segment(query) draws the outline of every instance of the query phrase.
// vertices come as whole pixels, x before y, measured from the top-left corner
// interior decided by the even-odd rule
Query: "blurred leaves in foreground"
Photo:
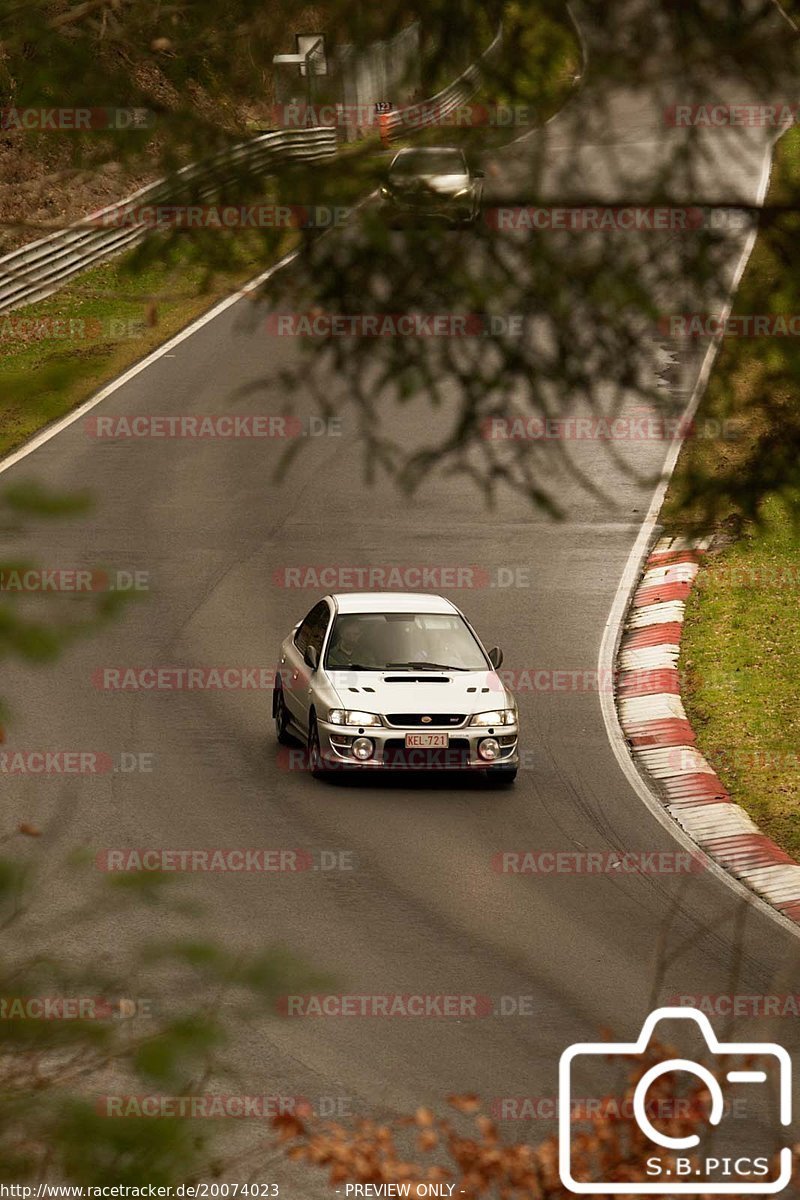
[[[4,836],[6,855],[0,859],[0,927],[4,932],[0,963],[0,1181],[63,1179],[85,1184],[159,1184],[216,1176],[221,1169],[218,1122],[194,1119],[191,1101],[223,1086],[226,1092],[268,1095],[271,1063],[256,1059],[237,1071],[229,1053],[232,1040],[253,1022],[275,1012],[279,995],[324,982],[301,966],[288,951],[278,946],[235,953],[196,932],[200,922],[192,917],[187,935],[157,938],[154,930],[188,923],[185,908],[162,877],[148,872],[126,876],[124,888],[113,877],[86,879],[94,867],[78,858],[70,865],[46,860],[42,855],[7,857],[19,833]],[[273,1140],[264,1117],[248,1142],[248,1172]],[[38,903],[55,888],[66,899],[57,918],[38,913]],[[113,931],[121,927],[128,931],[124,951]],[[147,1114],[147,1097],[157,1107],[154,1115]],[[132,1106],[137,1115],[119,1115]]]
[[[574,1194],[560,1180],[558,1139],[553,1135],[537,1144],[506,1141],[501,1134],[496,1117],[487,1115],[477,1095],[452,1095],[447,1100],[456,1115],[438,1116],[430,1108],[420,1107],[413,1116],[382,1120],[367,1118],[351,1124],[320,1122],[308,1113],[279,1116],[273,1122],[290,1158],[326,1172],[328,1184],[335,1189],[345,1183],[408,1184],[410,1200],[428,1195],[427,1185],[451,1183],[455,1195],[498,1200],[568,1200]],[[637,1083],[651,1067],[679,1056],[676,1048],[653,1042],[631,1073],[619,1095],[598,1096],[596,1101],[576,1101],[571,1115],[576,1127],[571,1140],[571,1169],[576,1180],[628,1183],[654,1182],[646,1161],[654,1155],[653,1144],[640,1129],[632,1109]],[[695,1075],[682,1091],[676,1074],[670,1071],[654,1081],[647,1093],[647,1113],[658,1131],[669,1138],[700,1137],[699,1149],[690,1157],[694,1169],[702,1160],[709,1132],[710,1093]],[[677,1175],[675,1153],[660,1151],[660,1163]],[[712,1063],[704,1064],[721,1083],[724,1072]],[[800,1179],[800,1146],[794,1157],[795,1179]],[[533,1097],[519,1097],[518,1102],[536,1104]]]

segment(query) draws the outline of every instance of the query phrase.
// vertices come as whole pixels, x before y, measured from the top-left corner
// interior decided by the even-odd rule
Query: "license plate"
[[[405,745],[407,749],[446,749],[449,745],[449,735],[446,733],[407,733],[405,739]]]

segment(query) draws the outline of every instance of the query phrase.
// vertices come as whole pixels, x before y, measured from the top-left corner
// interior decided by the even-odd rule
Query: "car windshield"
[[[393,176],[408,177],[424,175],[463,175],[467,173],[467,167],[462,153],[455,149],[427,149],[413,151],[406,154],[400,154],[391,166],[390,171]]]
[[[366,614],[344,614],[337,616],[329,640],[325,663],[329,669],[376,670],[409,668],[418,669],[486,670],[490,668],[476,639],[462,618],[458,614],[435,613],[370,613]]]

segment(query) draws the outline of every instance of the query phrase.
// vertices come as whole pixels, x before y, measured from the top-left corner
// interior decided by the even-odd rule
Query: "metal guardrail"
[[[400,134],[408,135],[434,125],[446,124],[448,117],[467,102],[478,92],[483,82],[483,66],[491,61],[498,53],[502,45],[502,28],[479,59],[469,67],[454,81],[431,98],[400,109],[381,114],[379,124],[382,142],[387,145]]]
[[[135,209],[154,205],[175,203],[187,192],[192,200],[209,197],[231,180],[230,168],[246,163],[252,171],[267,173],[271,167],[285,161],[313,162],[337,153],[337,128],[328,126],[268,133],[230,148],[201,163],[182,168],[173,178],[149,184],[124,200],[87,216],[68,228],[28,244],[0,259],[0,312],[48,297],[79,272],[136,243],[152,230],[151,223],[123,220],[127,211],[133,218]],[[503,42],[501,29],[481,57],[453,82],[427,101],[381,115],[379,122],[382,141],[387,144],[401,132],[410,133],[442,122],[475,95],[483,83],[483,66],[497,54]],[[208,182],[198,189],[196,185],[207,178]]]
[[[142,239],[153,226],[133,219],[125,221],[126,213],[134,218],[136,209],[152,205],[173,204],[190,191],[192,199],[209,197],[232,179],[232,168],[245,164],[253,171],[266,173],[272,166],[285,162],[313,162],[334,154],[337,148],[336,130],[328,127],[268,133],[232,147],[203,162],[182,168],[172,179],[158,181],[144,187],[124,200],[93,213],[70,227],[28,244],[0,259],[0,312],[44,298],[54,292],[76,274]],[[197,184],[207,179],[206,183],[198,189]]]

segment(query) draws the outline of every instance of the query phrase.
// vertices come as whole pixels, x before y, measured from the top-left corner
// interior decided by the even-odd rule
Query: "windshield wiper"
[[[424,661],[412,661],[391,663],[387,664],[386,669],[408,669],[422,670],[467,671],[471,668],[437,663],[426,660]]]

